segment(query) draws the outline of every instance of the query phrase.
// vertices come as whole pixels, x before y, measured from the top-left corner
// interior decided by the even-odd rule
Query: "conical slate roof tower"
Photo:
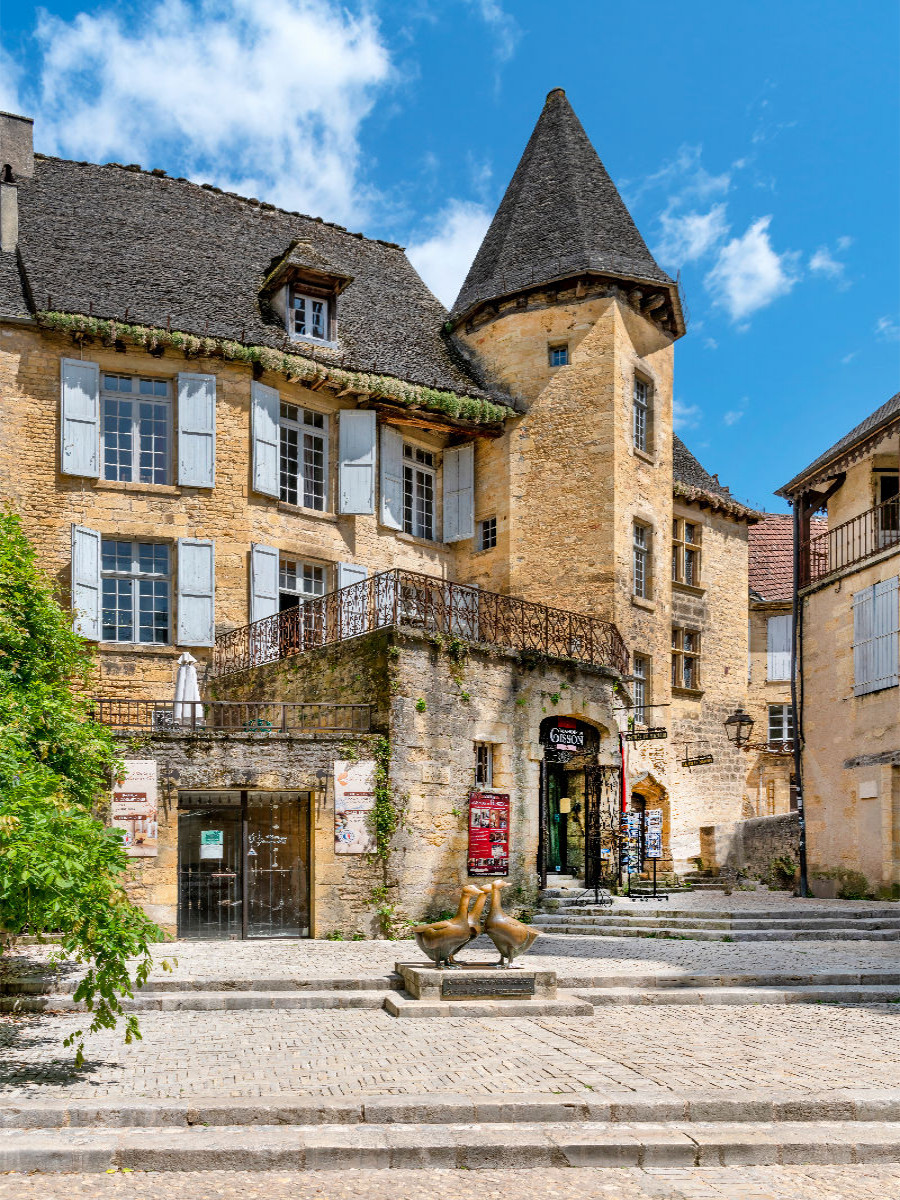
[[[554,89],[549,95],[521,159],[452,309],[453,320],[458,323],[484,304],[529,288],[584,274],[603,275],[641,289],[635,299],[641,308],[651,301],[654,318],[663,322],[678,336],[684,330],[676,285],[655,261],[562,89]]]

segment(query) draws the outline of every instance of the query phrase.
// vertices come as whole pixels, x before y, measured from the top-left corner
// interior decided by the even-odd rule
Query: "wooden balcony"
[[[852,566],[856,566],[885,551],[900,547],[900,497],[894,497],[824,533],[810,539],[801,547],[801,587],[815,583]]]

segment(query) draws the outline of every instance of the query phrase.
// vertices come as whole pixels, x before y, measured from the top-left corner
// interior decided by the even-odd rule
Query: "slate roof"
[[[520,161],[451,311],[456,319],[484,301],[506,295],[533,282],[548,282],[564,273],[589,268],[633,280],[648,280],[674,289],[673,281],[656,263],[562,89],[551,91]]]
[[[707,504],[740,519],[755,521],[759,514],[734,498],[728,488],[720,483],[717,475],[710,474],[699,462],[677,435],[673,435],[673,478],[675,494],[683,499]]]
[[[369,239],[316,219],[166,176],[113,164],[100,165],[36,156],[33,178],[19,182],[19,253],[36,308],[86,314],[193,333],[282,348],[285,334],[260,308],[259,289],[266,275],[296,239],[306,242],[338,273],[353,279],[338,301],[338,360],[346,354],[346,365],[481,398],[496,393],[460,356],[442,329],[448,315],[397,245]],[[27,314],[29,308],[12,253],[0,254],[0,315]]]
[[[815,482],[815,476],[858,443],[874,435],[900,417],[900,391],[837,442],[779,490],[776,494],[789,497],[798,491],[801,483],[811,484]]]
[[[788,601],[792,599],[793,576],[793,517],[789,514],[762,514],[762,519],[756,524],[750,526],[748,533],[749,567],[749,589],[762,600],[770,602]],[[827,532],[827,521],[814,518],[811,522],[811,536]]]

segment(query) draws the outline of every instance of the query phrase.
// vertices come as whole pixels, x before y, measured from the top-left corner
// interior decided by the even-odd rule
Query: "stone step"
[[[436,1168],[484,1169],[607,1166],[667,1167],[778,1164],[884,1163],[900,1161],[900,1122],[830,1121],[814,1122],[673,1122],[669,1123],[547,1122],[283,1126],[275,1125],[118,1129],[6,1130],[0,1133],[0,1172],[104,1172],[119,1168],[157,1172],[241,1170]]]
[[[445,1000],[415,999],[405,992],[392,992],[385,997],[383,1003],[384,1010],[393,1016],[407,1018],[446,1017],[530,1017],[553,1016],[592,1016],[594,1007],[588,1002],[572,994],[558,993],[556,999],[544,999],[539,996],[529,999],[473,999]]]
[[[754,931],[733,931],[688,927],[662,926],[652,929],[642,929],[632,926],[620,927],[607,925],[598,918],[594,919],[586,918],[584,922],[568,924],[561,921],[542,921],[539,926],[545,933],[610,937],[634,937],[695,940],[726,940],[734,942],[830,940],[835,941],[877,941],[900,940],[900,929],[890,930],[865,930],[849,929],[827,930],[792,930],[762,929]]]
[[[840,918],[847,923],[885,919],[890,920],[900,920],[900,907],[896,904],[882,907],[872,906],[861,909],[841,907],[838,901],[825,908],[808,907],[799,903],[796,907],[767,909],[755,908],[732,909],[724,906],[713,908],[685,908],[671,907],[669,903],[657,910],[650,908],[635,909],[618,900],[612,909],[608,906],[601,906],[603,911],[626,916],[633,913],[642,917],[654,916],[699,919],[754,920],[763,921],[796,919],[815,920]],[[560,908],[596,907],[591,896],[559,897]]]
[[[578,991],[578,995],[594,1006],[630,1004],[635,1005],[715,1004],[720,1005],[777,1005],[807,1003],[862,1004],[900,1003],[900,985],[891,986],[807,985],[789,987],[757,986],[734,987],[723,985],[704,988],[677,987],[673,988],[645,988],[611,987],[587,991]]]
[[[669,914],[659,916],[635,912],[611,912],[608,908],[586,906],[577,908],[567,908],[559,913],[536,914],[532,922],[539,925],[551,919],[556,923],[576,922],[587,918],[600,919],[606,925],[623,927],[642,928],[677,927],[706,929],[747,930],[810,929],[823,930],[848,928],[848,924],[839,917],[815,919],[797,917],[767,921],[750,918],[733,919],[712,917],[687,918]],[[900,930],[900,918],[875,918],[854,923],[849,927],[861,930]]]
[[[250,991],[281,992],[302,992],[387,991],[398,984],[400,978],[392,973],[382,975],[291,978],[220,979],[182,977],[167,975],[152,977],[144,987],[141,993],[222,992],[244,993]],[[9,978],[0,983],[0,996],[61,994],[75,992],[81,977],[73,973],[70,978],[56,979],[52,975]]]
[[[121,1003],[126,1012],[169,1011],[206,1011],[314,1009],[382,1009],[387,992],[382,990],[306,991],[265,991],[261,990],[221,991],[188,990],[175,992],[154,992],[145,988]],[[0,1013],[35,1013],[85,1010],[84,1002],[74,1002],[71,993],[52,995],[0,996]]]
[[[733,974],[652,974],[581,976],[570,974],[560,975],[558,982],[560,987],[580,993],[587,991],[624,989],[663,990],[726,988],[771,988],[789,990],[809,987],[813,988],[844,987],[855,989],[872,987],[894,989],[900,994],[900,970],[896,971],[787,973],[770,972]]]

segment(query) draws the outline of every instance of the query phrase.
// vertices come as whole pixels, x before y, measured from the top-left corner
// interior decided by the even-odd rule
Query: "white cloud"
[[[453,303],[490,223],[493,214],[479,203],[452,200],[433,223],[433,232],[417,241],[413,240],[407,250],[408,257],[430,288],[447,308]]]
[[[858,355],[858,351],[853,351],[855,352],[850,352],[844,356],[840,360],[842,365],[847,365],[855,359]]]
[[[729,190],[731,182],[730,172],[713,175],[702,165],[702,145],[681,145],[674,157],[665,162],[659,170],[647,177],[636,186],[624,181],[621,190],[627,194],[627,203],[631,206],[648,191],[663,190],[669,193],[669,209],[688,202],[706,201]]]
[[[834,259],[827,247],[823,246],[818,248],[810,258],[809,265],[811,271],[829,276],[834,278],[839,277],[843,274],[846,265]]]
[[[668,210],[661,215],[660,221],[662,236],[657,247],[658,256],[665,262],[678,265],[698,259],[706,254],[727,235],[729,229],[726,218],[726,206],[718,203],[706,213],[693,212],[679,213]]]
[[[745,414],[743,410],[729,410],[724,413],[722,419],[724,424],[729,427],[740,421]]]
[[[499,63],[507,62],[513,57],[522,33],[520,26],[513,16],[505,10],[499,0],[468,0],[469,3],[477,9],[482,19],[494,33],[496,52]]]
[[[685,403],[676,398],[673,403],[673,426],[676,432],[697,427],[700,423],[703,414],[699,406]]]
[[[888,316],[883,316],[877,320],[875,328],[875,333],[881,340],[890,341],[900,341],[900,322],[895,318]]]
[[[30,100],[36,119],[37,144],[46,151],[95,160],[117,159],[165,167],[288,207],[343,221],[360,222],[373,200],[361,178],[359,130],[378,93],[391,79],[391,61],[372,16],[354,16],[330,0],[269,0],[264,6],[252,0],[154,0],[131,20],[128,6],[78,14],[71,22],[43,12],[35,32],[42,56]]]
[[[23,73],[18,63],[0,45],[0,111],[15,113],[22,113],[22,103],[20,99],[20,87]]]
[[[726,309],[733,321],[741,321],[791,290],[799,278],[796,262],[797,255],[789,251],[779,254],[773,249],[768,231],[772,217],[766,216],[755,221],[742,236],[731,239],[719,251],[715,264],[704,280],[716,303]]]
[[[703,344],[705,348],[712,350],[716,350],[718,347],[718,342],[715,338],[711,337],[706,337]]]

